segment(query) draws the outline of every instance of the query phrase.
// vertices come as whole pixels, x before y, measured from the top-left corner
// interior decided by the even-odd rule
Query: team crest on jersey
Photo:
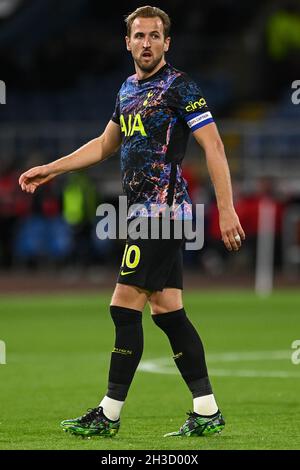
[[[126,137],[132,136],[136,132],[140,132],[142,136],[147,136],[144,127],[140,113],[135,114],[137,115],[128,114],[127,120],[123,114],[120,115],[120,118],[121,132],[125,132],[124,133]]]
[[[147,106],[149,102],[149,98],[151,98],[154,94],[151,90],[147,95],[147,99],[143,102],[143,106]]]

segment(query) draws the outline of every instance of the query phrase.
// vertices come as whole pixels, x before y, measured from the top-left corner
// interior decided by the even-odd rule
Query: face
[[[164,57],[164,53],[169,50],[170,38],[164,38],[164,29],[162,20],[158,17],[150,18],[145,18],[139,17],[134,20],[132,24],[130,37],[126,37],[127,50],[131,51],[135,64],[144,72],[148,73],[155,69],[157,65],[161,62]]]

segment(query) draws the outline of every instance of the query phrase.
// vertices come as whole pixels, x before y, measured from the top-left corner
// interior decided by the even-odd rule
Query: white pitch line
[[[237,377],[255,377],[276,378],[300,378],[300,373],[274,370],[274,371],[250,370],[236,370],[214,369],[210,369],[209,374],[213,376],[232,377],[236,376]]]
[[[232,352],[209,354],[206,355],[208,361],[213,362],[230,362],[253,361],[268,360],[268,359],[272,360],[276,360],[291,359],[291,351],[283,350],[279,350],[277,351],[260,351],[238,352]]]
[[[208,354],[207,357],[208,361],[212,363],[243,362],[247,361],[286,360],[291,358],[291,351],[252,351],[250,352],[235,352]],[[258,370],[238,369],[234,370],[230,369],[217,369],[211,368],[209,372],[211,376],[234,377],[258,377],[281,378],[300,378],[300,372],[277,370]],[[155,359],[141,362],[137,370],[150,373],[167,374],[173,375],[178,373],[173,361],[170,357],[163,357]]]

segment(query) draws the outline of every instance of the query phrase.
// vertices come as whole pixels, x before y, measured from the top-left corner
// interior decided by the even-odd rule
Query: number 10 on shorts
[[[137,267],[139,263],[140,259],[140,248],[136,245],[131,245],[130,247],[126,244],[123,257],[122,260],[122,268],[125,267],[129,269],[133,269]]]

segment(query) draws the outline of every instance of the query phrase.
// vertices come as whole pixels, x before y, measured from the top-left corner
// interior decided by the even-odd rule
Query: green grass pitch
[[[111,450],[218,449],[300,449],[299,421],[300,381],[300,365],[294,365],[291,360],[293,340],[300,339],[300,294],[295,292],[277,292],[267,299],[262,299],[249,292],[186,292],[184,296],[186,310],[201,335],[206,348],[208,365],[215,394],[227,424],[222,434],[204,438],[163,438],[164,433],[177,430],[186,418],[185,412],[192,408],[190,394],[175,368],[167,339],[151,320],[148,308],[144,312],[144,325],[145,347],[141,367],[136,375],[123,410],[120,433],[113,439],[96,438],[85,440],[64,433],[59,426],[60,420],[81,415],[87,408],[96,406],[105,393],[110,355],[114,338],[114,330],[108,308],[110,293],[96,294],[7,297],[0,297],[0,340],[5,341],[7,350],[6,365],[0,365],[0,449],[107,449]]]

